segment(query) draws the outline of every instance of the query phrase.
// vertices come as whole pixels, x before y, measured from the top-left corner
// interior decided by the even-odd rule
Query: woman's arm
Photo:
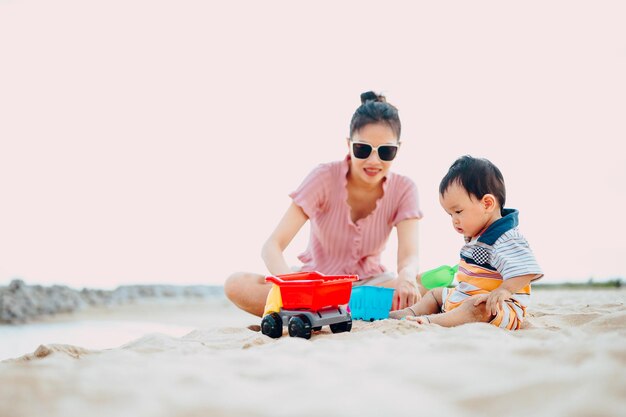
[[[397,260],[398,280],[392,308],[399,309],[412,305],[418,301],[421,297],[416,279],[419,267],[418,248],[418,220],[417,218],[403,220],[396,225],[398,237],[398,249]]]
[[[306,222],[309,219],[301,208],[292,202],[273,232],[263,246],[261,256],[270,273],[274,275],[285,274],[293,272],[287,264],[282,253],[298,232]]]

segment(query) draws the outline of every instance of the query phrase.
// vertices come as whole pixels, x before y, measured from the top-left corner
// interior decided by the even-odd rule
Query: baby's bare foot
[[[430,319],[426,316],[415,316],[411,317],[406,317],[407,321],[411,321],[414,322],[419,325],[431,324],[431,323]]]
[[[407,308],[390,312],[389,317],[389,318],[396,319],[401,319],[407,317],[415,317],[416,315],[415,311],[410,307],[407,307]]]

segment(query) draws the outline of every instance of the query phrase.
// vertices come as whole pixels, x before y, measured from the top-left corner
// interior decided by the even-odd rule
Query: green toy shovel
[[[451,267],[447,265],[444,265],[425,272],[421,274],[421,280],[422,284],[425,288],[430,289],[438,287],[445,287],[451,284],[458,269],[458,265]]]

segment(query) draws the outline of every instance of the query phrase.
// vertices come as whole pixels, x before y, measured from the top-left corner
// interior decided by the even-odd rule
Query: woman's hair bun
[[[362,104],[366,104],[366,103],[371,101],[376,102],[386,102],[386,98],[382,95],[377,94],[372,91],[367,91],[369,92],[365,92],[360,95],[361,101]]]

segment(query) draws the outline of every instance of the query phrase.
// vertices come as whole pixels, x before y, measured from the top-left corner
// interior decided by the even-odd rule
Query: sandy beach
[[[356,321],[350,333],[333,334],[326,328],[308,340],[284,336],[276,341],[246,327],[261,321],[234,308],[225,299],[191,302],[148,303],[82,311],[72,315],[59,315],[47,322],[66,323],[89,321],[157,323],[166,326],[187,326],[192,330],[179,337],[156,332],[144,334],[123,345],[94,350],[77,345],[61,345],[45,339],[32,352],[0,362],[0,416],[134,416],[379,416],[383,415],[526,416],[623,416],[626,408],[626,290],[544,290],[535,290],[526,329],[511,333],[486,324],[471,324],[450,329],[429,325],[419,329],[405,321],[384,320],[371,323]]]

